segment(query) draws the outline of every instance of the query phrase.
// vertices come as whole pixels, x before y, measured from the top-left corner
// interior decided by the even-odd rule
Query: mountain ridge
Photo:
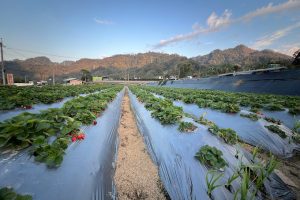
[[[176,74],[177,67],[180,63],[187,62],[192,63],[194,69],[192,71],[199,70],[197,71],[206,70],[210,67],[222,67],[224,65],[239,65],[242,69],[254,65],[255,67],[265,65],[269,63],[290,63],[293,57],[270,50],[262,50],[260,51],[252,49],[244,45],[237,45],[239,46],[222,50],[216,49],[205,55],[189,58],[175,54],[171,54],[152,52],[133,54],[120,54],[100,59],[83,58],[76,61],[64,61],[60,63],[53,62],[47,57],[43,56],[21,60],[6,61],[5,64],[7,73],[11,73],[21,77],[26,75],[32,79],[48,79],[54,72],[57,76],[66,77],[71,76],[80,77],[81,71],[83,69],[90,70],[92,74],[103,75],[110,75],[111,73],[120,74],[129,69],[135,69],[134,74],[137,70],[143,76],[147,74],[148,78],[152,78],[154,76],[173,73]],[[123,77],[123,74],[118,77],[115,78]]]

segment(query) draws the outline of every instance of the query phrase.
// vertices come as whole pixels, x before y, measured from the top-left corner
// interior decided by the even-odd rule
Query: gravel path
[[[122,103],[122,111],[119,129],[118,128],[119,138],[119,145],[118,150],[117,165],[114,179],[116,186],[118,199],[122,200],[125,199],[166,199],[162,191],[162,186],[159,179],[158,172],[157,168],[150,158],[145,147],[142,137],[138,131],[134,115],[130,107],[130,101],[127,92],[126,93]]]

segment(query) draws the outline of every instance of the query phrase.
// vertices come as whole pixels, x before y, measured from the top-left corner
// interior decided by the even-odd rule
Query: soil
[[[285,159],[279,158],[277,157],[278,162],[279,162],[275,170],[275,173],[280,176],[283,181],[296,193],[297,199],[300,199],[300,155],[296,154],[291,158]],[[269,156],[268,152],[260,151],[257,156],[260,159],[264,161],[268,160]],[[243,147],[247,150],[251,152],[253,151],[254,147],[248,144],[243,144]]]
[[[130,105],[130,101],[127,92],[122,102],[122,112],[121,116],[120,125],[118,129],[119,137],[118,153],[116,166],[116,170],[114,179],[116,187],[117,193],[117,198],[122,200],[129,199],[151,199],[155,200],[160,199],[166,199],[163,188],[158,175],[158,170],[156,166],[152,161],[145,147],[143,139],[141,135],[138,131],[134,115],[131,109]]]

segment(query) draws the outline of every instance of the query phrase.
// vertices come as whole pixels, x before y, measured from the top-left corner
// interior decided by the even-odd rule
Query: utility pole
[[[55,73],[56,63],[53,67],[52,73],[52,77],[53,85],[55,85]]]
[[[5,77],[4,68],[3,51],[3,46],[2,37],[0,43],[1,58],[2,73],[3,85],[6,85]]]

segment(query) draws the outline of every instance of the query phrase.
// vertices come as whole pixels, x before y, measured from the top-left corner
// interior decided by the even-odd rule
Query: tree
[[[295,65],[300,65],[300,49],[299,49],[293,54],[294,60],[292,64]]]
[[[83,69],[81,70],[82,74],[81,80],[87,82],[92,80],[92,77],[90,71],[86,70],[87,69]]]
[[[183,78],[187,76],[192,76],[194,71],[199,68],[199,64],[196,62],[192,60],[187,60],[180,62],[177,66],[177,67],[179,71],[179,78]]]
[[[25,83],[25,81],[24,77],[16,76],[14,78],[14,82],[17,83]]]
[[[236,72],[240,70],[241,68],[241,66],[237,64],[235,65],[234,66],[234,71]]]

